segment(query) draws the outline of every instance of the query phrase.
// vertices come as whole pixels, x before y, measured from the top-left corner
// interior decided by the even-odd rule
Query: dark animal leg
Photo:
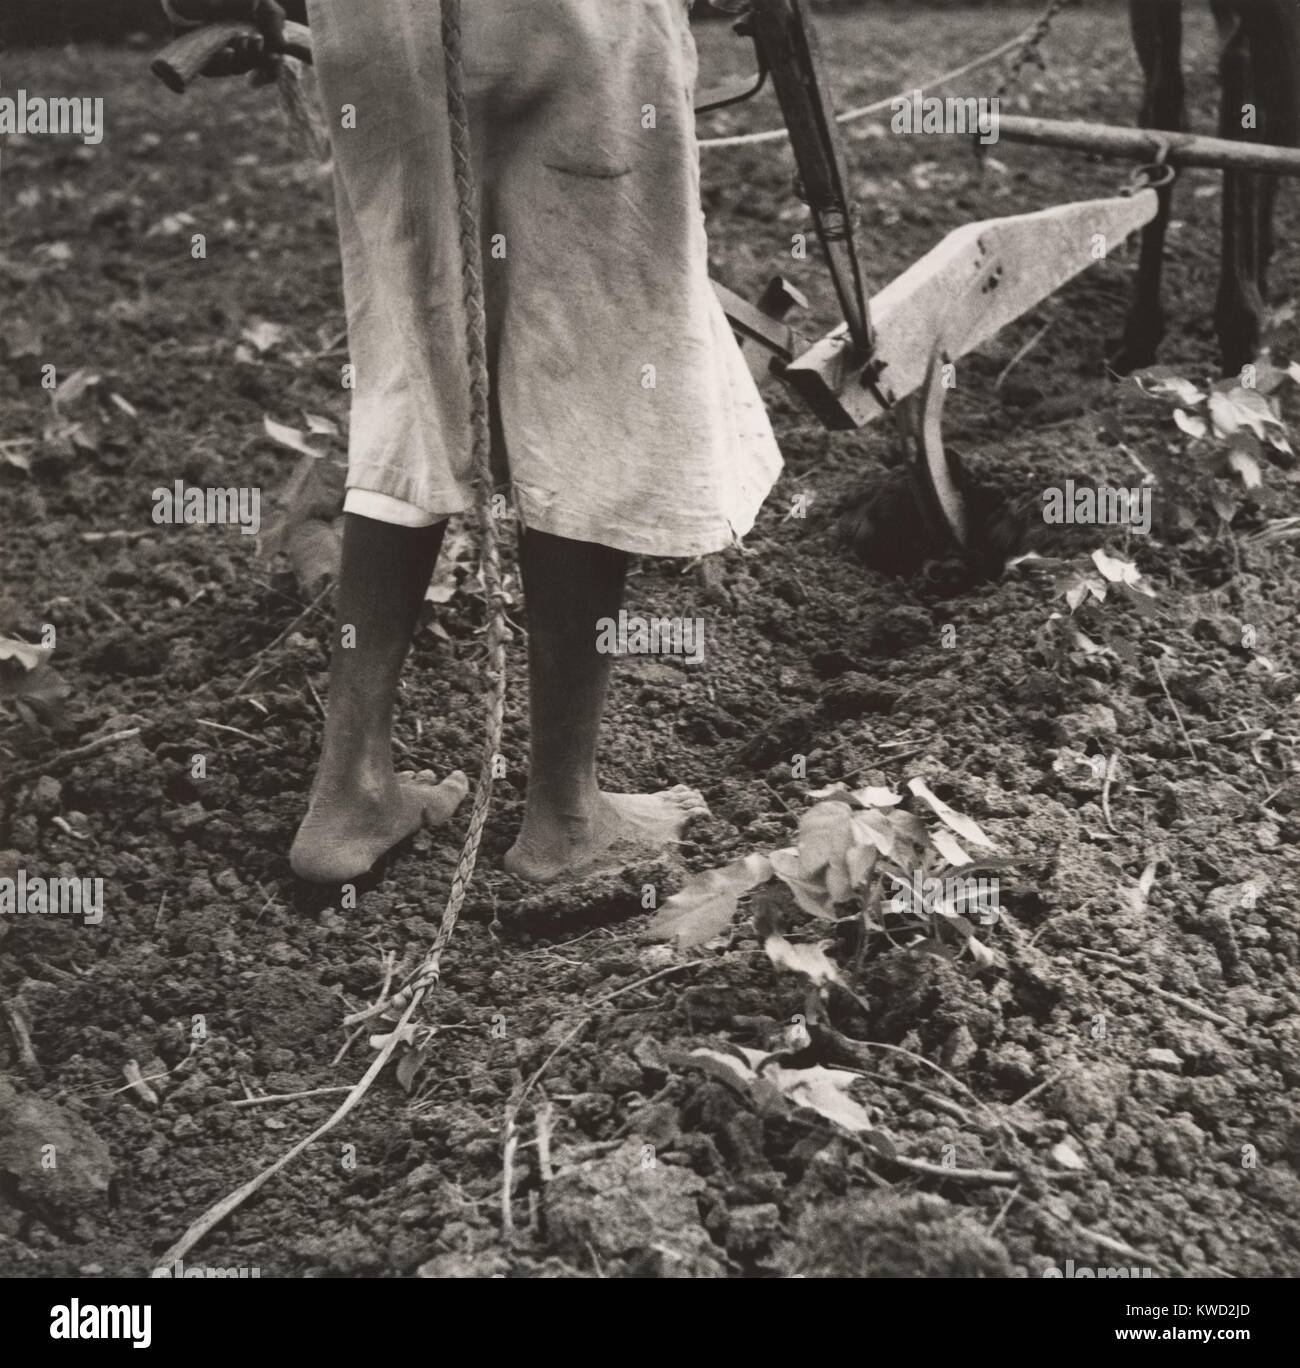
[[[1258,174],[1228,170],[1224,172],[1223,185],[1221,270],[1214,314],[1224,374],[1234,374],[1256,358],[1262,327],[1263,306],[1259,288],[1261,235],[1259,181]],[[1221,87],[1219,135],[1227,139],[1253,141],[1261,139],[1261,107],[1254,73],[1251,8],[1229,0],[1213,0],[1212,7],[1220,39],[1219,68]]]
[[[1277,145],[1300,146],[1300,8],[1288,0],[1266,0],[1251,11],[1251,58],[1260,106],[1259,130],[1262,140]],[[1257,284],[1262,301],[1268,299],[1267,276],[1275,242],[1272,218],[1280,179],[1274,176],[1259,177]]]
[[[1130,20],[1137,55],[1145,77],[1144,94],[1138,122],[1145,128],[1180,131],[1186,128],[1184,86],[1181,66],[1182,0],[1130,0]],[[1164,244],[1171,210],[1172,188],[1161,189],[1157,214],[1143,230],[1136,283],[1122,339],[1107,359],[1112,369],[1122,374],[1153,363],[1166,325],[1160,299]]]

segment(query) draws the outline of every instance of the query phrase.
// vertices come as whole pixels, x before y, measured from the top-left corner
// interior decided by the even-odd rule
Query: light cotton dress
[[[463,7],[467,89],[481,201],[497,468],[525,527],[636,553],[688,557],[725,548],[748,531],[782,464],[765,410],[709,283],[692,104],[697,62],[685,0],[473,0]],[[438,0],[309,0],[316,70],[332,140],[354,388],[350,440],[348,508],[390,521],[428,523],[472,506],[468,362]]]

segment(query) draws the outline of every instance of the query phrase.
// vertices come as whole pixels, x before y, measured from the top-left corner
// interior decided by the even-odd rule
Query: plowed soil
[[[1300,492],[1279,465],[1236,518],[1142,536],[1101,528],[1082,544],[1133,559],[1158,593],[1150,617],[1115,599],[1081,609],[1074,624],[1112,653],[1058,653],[1051,580],[1026,566],[962,577],[922,546],[908,575],[869,569],[846,543],[844,514],[898,462],[889,424],[830,436],[777,387],[769,393],[787,470],[745,546],[701,564],[641,562],[629,584],[628,611],[706,619],[705,662],[630,658],[617,672],[602,769],[610,788],[697,786],[712,810],[677,853],[620,876],[539,894],[499,868],[521,815],[526,747],[524,634],[511,649],[506,765],[462,923],[422,1022],[437,1029],[416,1068],[384,1074],[358,1109],[205,1240],[188,1261],[286,1276],[1041,1275],[1075,1264],[1145,1266],[1162,1276],[1300,1274],[1299,1025],[1296,540],[1261,535],[1273,520],[1300,514]],[[0,462],[1,632],[35,641],[50,622],[72,700],[54,730],[0,718],[0,876],[23,869],[104,879],[105,921],[0,918],[0,990],[31,1034],[26,1061],[12,1030],[0,1034],[0,1063],[11,1080],[0,1137],[0,1273],[146,1274],[193,1219],[316,1125],[343,1093],[246,1106],[249,1097],[350,1086],[374,1056],[340,1023],[379,994],[389,953],[399,982],[432,942],[464,826],[420,834],[349,905],[293,880],[285,856],[311,781],[327,684],[330,611],[232,527],[154,527],[151,491],[170,484],[284,486],[295,458],[265,439],[263,416],[301,427],[304,410],[346,423],[341,289],[328,178],[295,152],[269,94],[208,82],[181,101],[150,80],[142,50],[83,48],[6,54],[4,87],[106,95],[109,132],[100,146],[30,136],[5,148],[1,251],[0,442],[28,439],[29,471]],[[806,1006],[800,980],[776,973],[742,909],[730,937],[687,955],[650,940],[648,911],[693,872],[790,842],[809,792],[839,779],[895,785],[918,774],[1018,862],[1002,886],[993,968],[875,944],[863,959],[830,947],[861,1002],[833,990],[826,1009],[843,1034],[875,1044],[854,1091],[904,1158],[940,1166],[937,1175],[893,1165],[810,1112],[769,1109],[681,1056],[719,1040],[765,1050]],[[1119,333],[1136,253],[1117,250],[962,363],[946,429],[991,517],[1067,477],[1136,484],[1134,463],[1177,439],[1166,407],[1103,375],[1105,341]],[[891,136],[885,119],[850,126],[851,171],[876,288],[962,223],[1113,191],[1128,169],[1089,158],[998,144],[981,173],[965,140]],[[821,263],[790,258],[791,235],[807,227],[784,146],[705,152],[704,196],[719,278],[752,295],[780,271],[813,297],[797,326],[813,337],[836,319]],[[821,22],[841,108],[889,93],[1011,36],[1035,11],[897,8]],[[400,698],[396,732],[413,767],[474,769],[481,740],[482,603],[464,584],[421,629]],[[1140,83],[1121,8],[1064,15],[1010,97],[1015,111],[1131,123]],[[1214,376],[1219,177],[1183,176],[1168,246],[1166,364],[1198,383]],[[1282,187],[1269,346],[1283,364],[1299,351],[1294,186]],[[1198,128],[1214,129],[1213,27],[1194,9],[1186,42],[1190,105]],[[58,435],[41,365],[101,377],[63,416],[84,424],[79,442]],[[717,23],[700,28],[706,79],[744,68],[745,47]],[[701,131],[771,127],[776,104],[767,96]],[[132,728],[136,734],[80,761],[63,752]],[[512,1148],[512,1240],[502,1228],[503,1167]],[[59,1135],[58,1184],[30,1157]],[[125,1084],[129,1060],[152,1080],[157,1106]],[[264,320],[282,329],[262,353],[242,335]],[[507,1136],[510,1099],[545,1064]],[[990,93],[993,77],[978,73],[956,93]],[[1078,755],[1106,756],[1109,781]]]

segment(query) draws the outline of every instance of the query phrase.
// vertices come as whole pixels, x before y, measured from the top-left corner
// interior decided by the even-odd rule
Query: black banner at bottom
[[[841,1335],[856,1322],[873,1338],[881,1332],[910,1339],[930,1357],[949,1345],[955,1350],[988,1352],[999,1342],[1067,1347],[1071,1350],[1173,1344],[1282,1352],[1294,1337],[1293,1284],[1280,1281],[1122,1279],[1109,1270],[1073,1268],[1055,1278],[1003,1281],[901,1281],[861,1285],[845,1303],[842,1289],[816,1289],[802,1278],[752,1304],[742,1287],[732,1286],[739,1303],[714,1282],[706,1300],[682,1287],[677,1304],[646,1288],[607,1283],[604,1304],[589,1297],[568,1309],[555,1279],[488,1279],[517,1285],[472,1292],[462,1285],[449,1306],[445,1290],[424,1280],[108,1279],[9,1281],[0,1292],[0,1322],[8,1361],[23,1362],[13,1351],[40,1350],[46,1362],[79,1348],[93,1356],[115,1349],[169,1354],[196,1349],[210,1354],[291,1347],[298,1354],[320,1349],[332,1356],[398,1352],[427,1333],[432,1352],[450,1336],[491,1334],[489,1353],[533,1353],[565,1323],[595,1330],[620,1296],[630,1296],[626,1314],[650,1311],[667,1330],[663,1312],[689,1311],[694,1357],[711,1315],[731,1354],[752,1325],[769,1353],[788,1327],[793,1352],[816,1332],[806,1313],[816,1308]],[[480,1314],[506,1311],[531,1318],[514,1324],[534,1345],[498,1339]]]

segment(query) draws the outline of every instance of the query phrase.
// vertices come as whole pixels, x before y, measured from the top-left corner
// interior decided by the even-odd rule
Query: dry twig
[[[111,747],[138,736],[141,728],[135,727],[120,731],[54,756],[38,764],[13,772],[4,782],[8,784],[16,784],[54,772],[74,762],[89,758]]]
[[[35,1054],[26,1020],[18,1004],[12,1001],[5,1001],[3,1008],[16,1048],[20,1065],[31,1076],[38,1079],[43,1077],[43,1071]]]
[[[324,1095],[351,1091],[351,1085],[339,1085],[274,1095],[255,1095],[232,1100],[227,1104],[233,1107],[246,1107],[292,1101]]]
[[[1176,719],[1184,741],[1193,760],[1199,759],[1193,743],[1184,723],[1181,713],[1169,690],[1162,671],[1158,662],[1153,660],[1152,665],[1165,697]]]
[[[1120,967],[1120,977],[1136,988],[1177,1005],[1191,1013],[1227,1029],[1239,1031],[1244,1029],[1243,1025],[1211,1010],[1187,998],[1152,984],[1142,977],[1124,968],[1125,962],[1117,956],[1105,952],[1076,948],[1075,952],[1086,957],[1102,960]]]

